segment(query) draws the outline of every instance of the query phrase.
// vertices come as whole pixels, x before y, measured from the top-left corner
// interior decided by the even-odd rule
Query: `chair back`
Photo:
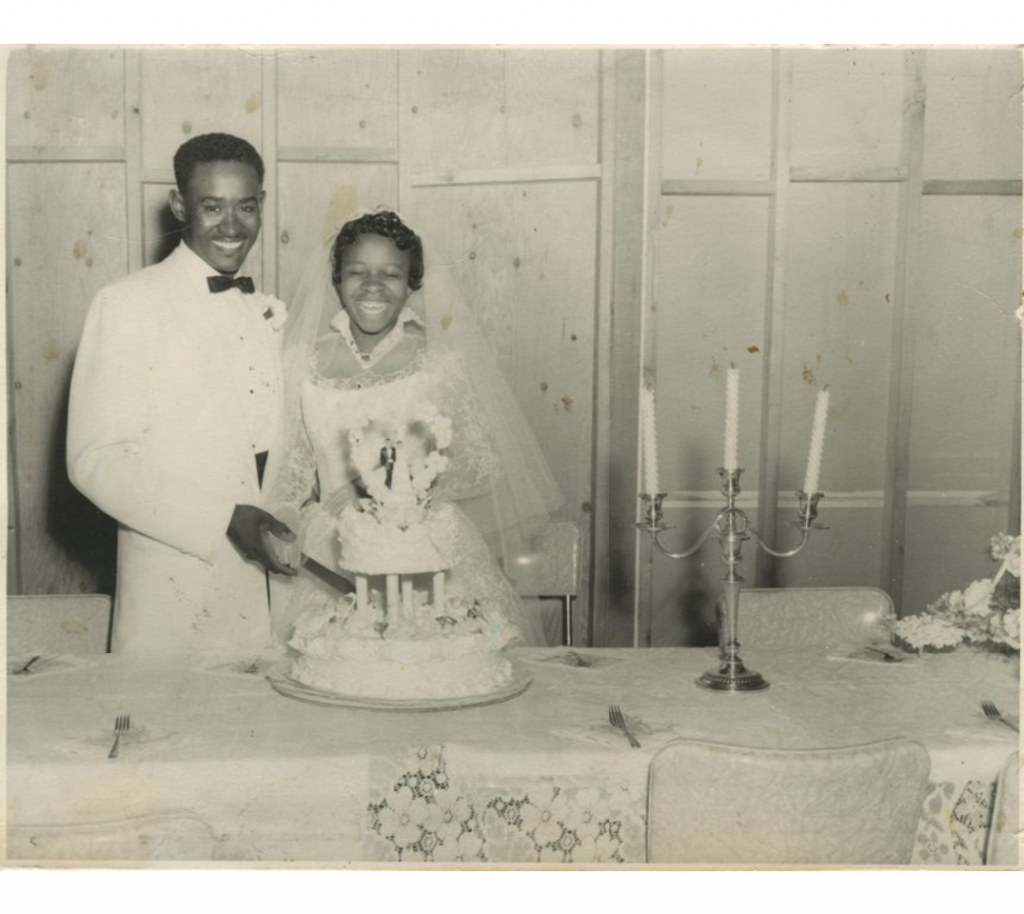
[[[844,588],[804,588],[742,589],[740,597],[738,627],[738,639],[741,645],[752,647],[820,648],[855,647],[874,642],[891,641],[894,624],[894,609],[890,597],[880,589],[865,587]]]
[[[1020,835],[1020,797],[1019,784],[1021,772],[1019,751],[1015,751],[1008,757],[1001,770],[998,778],[986,848],[986,864],[996,866],[1018,866],[1022,837]]]
[[[102,653],[108,651],[112,613],[112,598],[103,594],[69,594],[65,595],[19,595],[7,597],[7,644],[8,656],[33,652],[46,653]]]
[[[514,587],[526,605],[554,600],[562,601],[562,618],[560,627],[558,618],[545,619],[544,626],[546,631],[554,628],[556,633],[553,639],[549,633],[549,641],[556,641],[558,627],[562,628],[562,638],[566,644],[573,644],[572,604],[580,590],[581,562],[585,527],[572,521],[558,521],[550,524],[531,544],[531,551],[516,558],[510,572]],[[540,606],[538,611],[545,612],[546,607]]]
[[[650,863],[784,865],[844,864],[892,865],[909,863],[928,785],[929,755],[921,744],[902,738],[863,745],[815,750],[781,750],[746,747],[691,740],[672,741],[655,754],[648,769],[647,852]]]

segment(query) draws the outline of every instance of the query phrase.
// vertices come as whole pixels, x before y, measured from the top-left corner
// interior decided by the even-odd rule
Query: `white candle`
[[[727,471],[735,471],[738,467],[738,423],[739,401],[739,371],[734,367],[730,367],[727,372],[726,407],[725,432],[724,467]]]
[[[655,415],[655,401],[653,389],[645,387],[641,394],[641,411],[643,442],[644,491],[650,494],[660,493],[658,474],[657,459],[657,441]]]
[[[830,393],[826,387],[818,393],[813,423],[808,461],[803,491],[809,495],[816,493],[818,489]]]

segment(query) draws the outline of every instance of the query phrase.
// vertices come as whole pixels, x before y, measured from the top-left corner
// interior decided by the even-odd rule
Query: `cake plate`
[[[495,704],[506,701],[525,692],[532,681],[532,677],[516,670],[511,681],[495,691],[480,695],[433,699],[377,699],[365,696],[354,696],[324,691],[298,682],[276,670],[268,674],[267,678],[274,690],[284,696],[309,703],[334,707],[365,710],[406,711],[446,711]]]

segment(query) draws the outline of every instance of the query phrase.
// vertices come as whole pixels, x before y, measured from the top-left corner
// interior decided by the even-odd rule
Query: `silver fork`
[[[613,704],[609,706],[609,720],[612,726],[620,729],[624,732],[633,748],[640,748],[641,744],[637,741],[628,728],[621,710],[618,705]]]
[[[988,719],[1000,722],[1016,732],[1020,732],[1019,727],[1015,725],[1001,714],[1001,713],[991,700],[982,700],[981,704],[984,714]]]
[[[114,732],[115,736],[113,745],[108,755],[108,758],[117,758],[119,750],[119,741],[122,735],[126,734],[130,728],[130,716],[126,714],[116,716]]]

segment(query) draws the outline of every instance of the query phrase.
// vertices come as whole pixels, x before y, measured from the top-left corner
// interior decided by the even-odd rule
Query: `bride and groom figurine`
[[[381,449],[380,454],[381,465],[385,470],[385,475],[384,484],[386,488],[393,489],[394,471],[397,454],[396,446],[390,439],[386,439],[384,444]]]
[[[176,154],[172,210],[183,224],[183,242],[168,259],[102,289],[90,307],[73,379],[68,436],[68,472],[75,485],[119,523],[119,555],[113,650],[254,653],[287,636],[288,623],[310,599],[346,599],[350,584],[338,574],[335,517],[356,498],[356,475],[339,443],[352,417],[384,415],[397,397],[417,399],[452,418],[451,458],[433,493],[457,507],[466,556],[452,572],[449,592],[488,601],[518,625],[526,643],[544,643],[539,621],[525,613],[500,564],[507,568],[561,500],[550,469],[451,279],[443,270],[432,273],[426,283],[422,239],[393,212],[381,209],[352,219],[311,259],[286,313],[283,303],[254,291],[251,280],[237,274],[261,230],[263,163],[249,143],[218,133],[189,140]],[[379,453],[388,488],[395,486],[403,461],[400,444],[389,440]],[[299,549],[329,574],[313,575],[278,556]]]

